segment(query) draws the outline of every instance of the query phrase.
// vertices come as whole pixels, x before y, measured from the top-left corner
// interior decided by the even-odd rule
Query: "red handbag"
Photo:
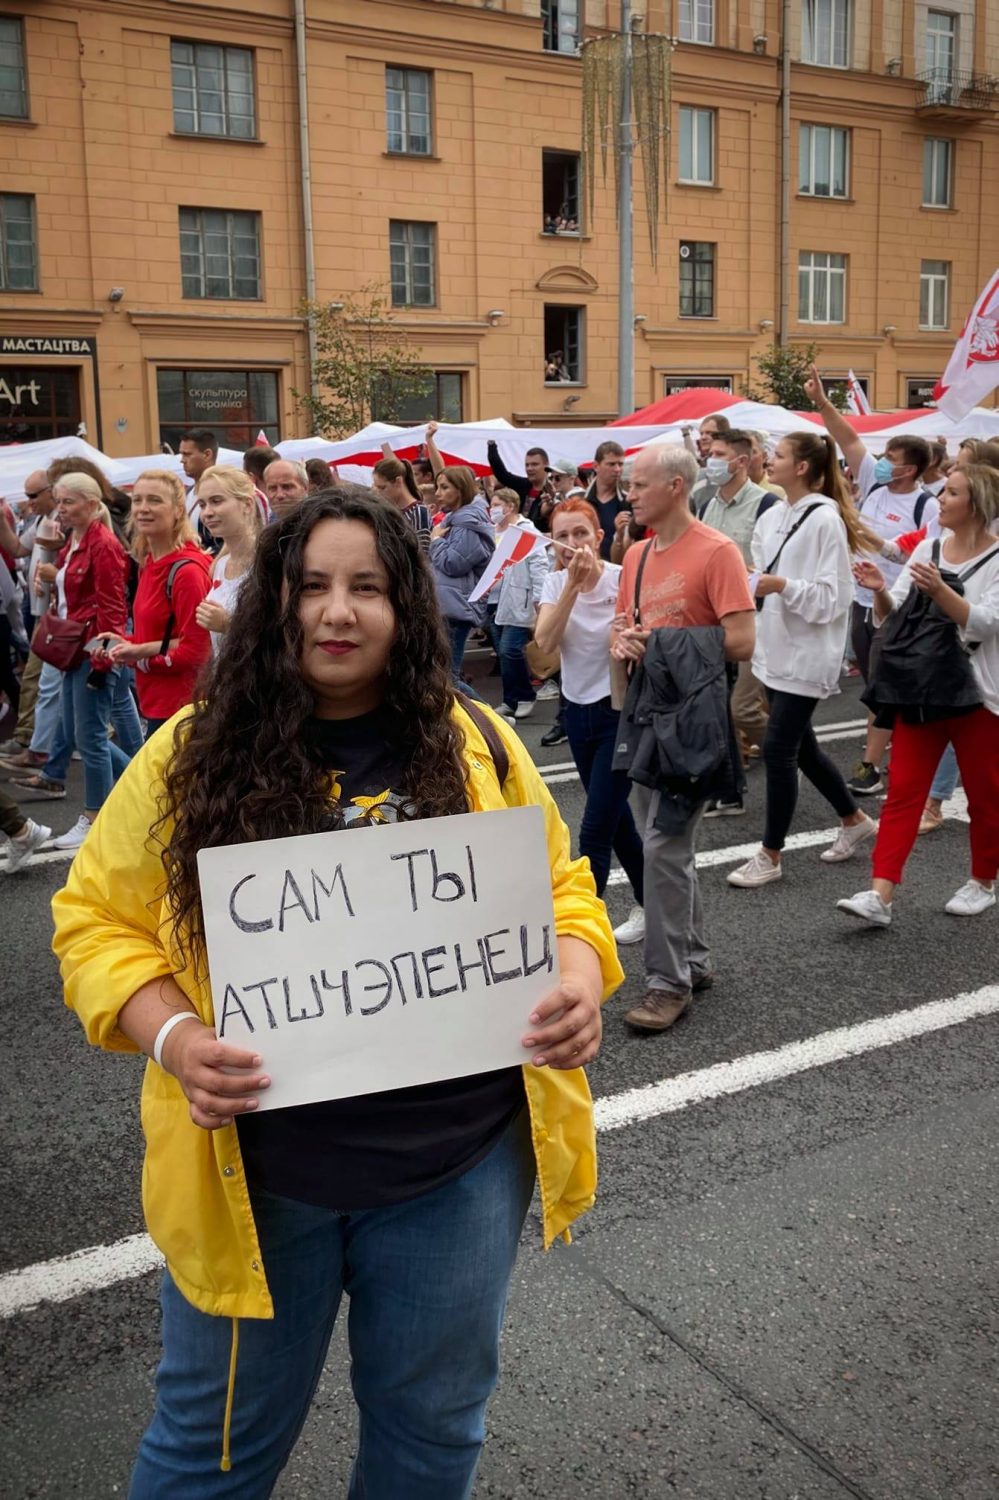
[[[75,671],[83,662],[86,655],[84,647],[93,632],[93,622],[60,617],[55,611],[50,610],[40,617],[31,639],[31,649],[40,660],[66,672]]]

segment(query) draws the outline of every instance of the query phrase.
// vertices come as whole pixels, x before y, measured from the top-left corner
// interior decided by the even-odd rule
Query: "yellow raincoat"
[[[164,879],[158,854],[147,845],[176,720],[171,720],[134,758],[74,860],[66,887],[54,897],[55,951],[60,961],[67,1005],[79,1015],[90,1041],[108,1050],[135,1053],[140,1049],[117,1028],[118,1012],[139,987],[172,974],[204,1022],[213,1024],[209,985],[182,964],[172,940],[172,919],[163,897]],[[144,1078],[140,1111],[147,1145],[143,1176],[143,1206],[149,1233],[163,1253],[177,1286],[194,1306],[213,1316],[270,1318],[274,1315],[234,1124],[208,1132],[191,1122],[187,1101],[177,1080],[150,1060]],[[605,908],[597,895],[587,860],[571,860],[569,834],[555,804],[519,738],[498,719],[495,726],[509,753],[510,771],[501,794],[489,749],[472,719],[458,708],[454,709],[464,735],[472,811],[537,804],[544,812],[557,934],[580,937],[599,954],[606,1000],[624,979]],[[585,1072],[523,1067],[537,1165],[545,1249],[593,1204],[596,1185],[596,1153],[591,1098]]]

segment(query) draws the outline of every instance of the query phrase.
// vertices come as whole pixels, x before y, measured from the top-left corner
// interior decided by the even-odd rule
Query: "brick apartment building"
[[[619,24],[616,0],[259,0],[0,0],[0,443],[86,430],[110,454],[149,451],[195,422],[239,446],[263,428],[272,440],[307,431],[294,392],[309,389],[308,337],[299,310],[311,255],[318,298],[338,302],[372,281],[385,285],[428,370],[426,397],[397,416],[472,420],[501,414],[520,424],[601,423],[617,413],[617,238],[611,188],[599,182],[591,215],[580,192],[581,38]],[[675,36],[668,194],[657,267],[651,263],[636,180],[635,404],[696,382],[740,389],[787,311],[787,338],[818,343],[826,371],[858,373],[876,406],[918,405],[939,373],[974,294],[999,261],[999,0],[789,0],[789,175],[782,176],[782,0],[649,0],[643,27]],[[545,356],[563,350],[562,379],[546,379]],[[782,267],[780,221],[785,192],[791,221]],[[296,15],[304,20],[304,80],[297,66]],[[561,214],[576,232],[544,232]]]

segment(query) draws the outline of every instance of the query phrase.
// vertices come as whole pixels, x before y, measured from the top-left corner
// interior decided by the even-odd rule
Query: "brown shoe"
[[[697,994],[712,988],[715,980],[715,974],[713,970],[708,970],[692,976],[691,988],[692,994]]]
[[[662,990],[650,989],[638,1005],[625,1014],[624,1021],[637,1031],[655,1033],[667,1030],[679,1019],[691,1002],[692,996],[690,991],[678,993]]]
[[[15,754],[0,756],[0,768],[9,771],[39,770],[46,762],[48,758],[47,754],[42,752],[35,752],[29,749],[24,749]]]

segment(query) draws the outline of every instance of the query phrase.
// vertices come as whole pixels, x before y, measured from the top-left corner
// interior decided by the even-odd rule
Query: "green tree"
[[[402,403],[424,395],[432,384],[405,334],[395,322],[382,284],[368,283],[341,304],[303,302],[300,311],[314,322],[316,350],[315,375],[317,394],[292,391],[299,407],[307,414],[313,434],[330,438],[348,437],[372,420],[391,421]]]
[[[817,346],[813,343],[806,346],[781,345],[774,343],[762,354],[754,355],[754,363],[758,366],[759,386],[748,382],[744,384],[744,393],[747,399],[770,404],[778,404],[792,411],[810,411],[816,409],[805,393],[805,382],[817,357]],[[843,411],[846,401],[845,382],[826,382],[826,389],[834,406]]]

